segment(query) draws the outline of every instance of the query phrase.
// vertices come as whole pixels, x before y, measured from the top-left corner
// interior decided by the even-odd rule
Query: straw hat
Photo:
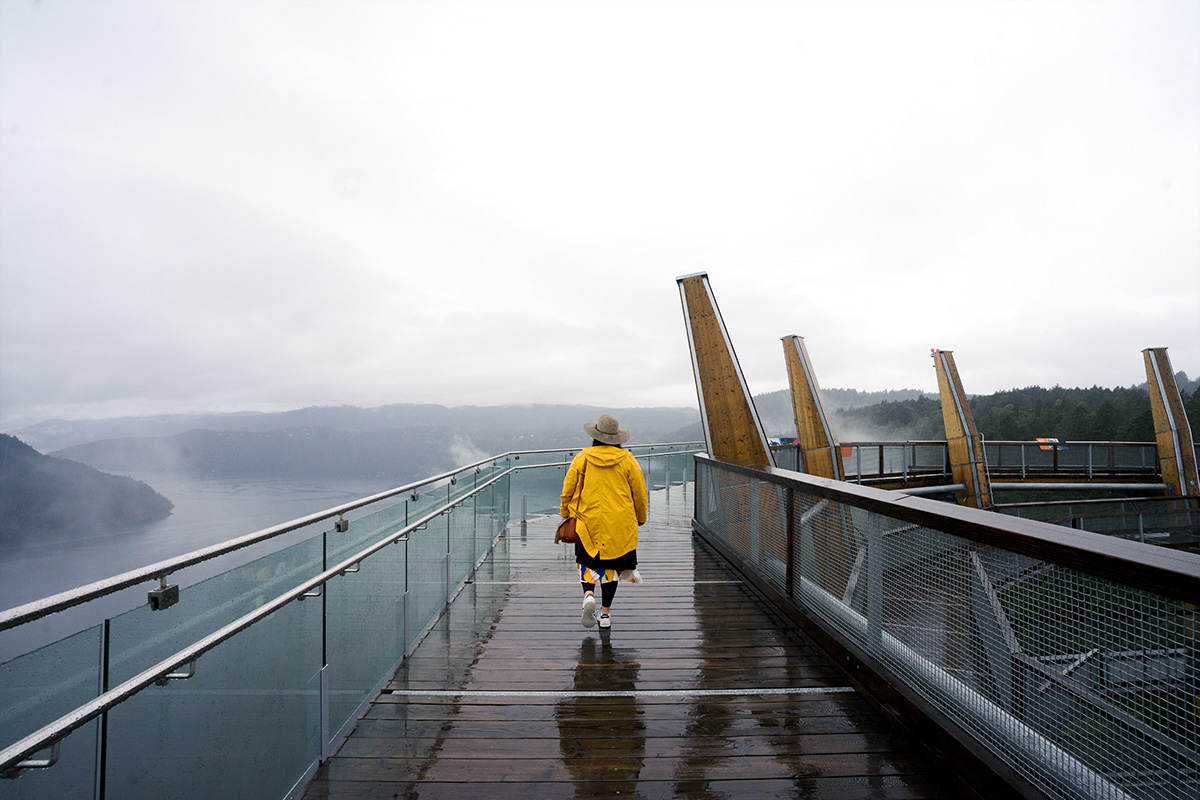
[[[631,435],[630,431],[620,427],[617,419],[607,414],[602,414],[597,423],[583,423],[583,429],[595,440],[612,445],[618,445],[628,440]]]

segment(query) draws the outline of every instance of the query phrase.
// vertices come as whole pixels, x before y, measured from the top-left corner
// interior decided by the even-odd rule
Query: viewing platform
[[[946,441],[841,443],[834,433],[802,338],[783,338],[798,437],[790,453],[769,443],[704,274],[679,278],[705,441],[632,445],[652,499],[638,547],[644,583],[619,587],[609,630],[582,627],[572,548],[552,543],[564,474],[579,449],[511,451],[0,612],[0,636],[133,587],[148,588],[146,602],[0,664],[0,798],[389,798],[728,797],[1190,800],[1200,795],[1200,525],[1200,459],[1164,347],[1144,350],[1156,442],[986,442],[976,427],[951,351],[934,350]],[[1021,497],[1065,487],[1100,493],[1096,499]]]
[[[638,543],[644,583],[619,587],[610,630],[583,627],[572,550],[552,542],[562,477],[574,451],[510,452],[0,613],[0,634],[133,586],[149,588],[147,603],[0,665],[0,800],[59,797],[138,798],[645,797],[1032,798],[1184,800],[1200,791],[1195,598],[1200,596],[1200,553],[1142,542],[787,470],[722,460],[684,443],[632,446],[650,486],[649,518]]]
[[[552,543],[557,515],[510,525],[476,573],[375,700],[345,743],[320,769],[302,796],[308,800],[393,797],[468,798],[672,797],[943,798],[962,796],[944,778],[946,771],[863,699],[803,633],[776,613],[718,555],[692,534],[693,484],[651,492],[648,521],[638,539],[641,584],[621,584],[613,605],[611,629],[581,627],[581,594],[570,546]]]

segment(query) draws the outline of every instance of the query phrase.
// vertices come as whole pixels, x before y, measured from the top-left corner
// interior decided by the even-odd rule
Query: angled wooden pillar
[[[802,460],[798,468],[809,474],[835,480],[843,480],[842,462],[839,445],[802,337],[793,335],[782,339]],[[851,580],[852,566],[857,558],[849,509],[833,503],[820,517],[822,523],[812,526],[810,547],[822,586],[844,593]],[[802,515],[799,527],[804,527]]]
[[[823,397],[802,337],[794,335],[782,338],[802,461],[800,469],[809,474],[836,480],[843,480],[842,462],[838,442],[829,416],[823,402]]]
[[[1193,437],[1167,352],[1167,348],[1148,348],[1143,351],[1156,436],[1157,454],[1163,481],[1172,487],[1173,493],[1178,496],[1200,494],[1200,486]]]
[[[976,428],[951,351],[933,350],[932,355],[935,363],[953,481],[966,487],[965,492],[956,492],[956,498],[959,504],[980,508],[990,508],[992,504],[989,478],[987,473],[982,438]]]
[[[677,278],[680,291],[696,383],[705,438],[709,453],[716,458],[763,466],[774,466],[773,460],[763,428],[711,290],[706,272]]]

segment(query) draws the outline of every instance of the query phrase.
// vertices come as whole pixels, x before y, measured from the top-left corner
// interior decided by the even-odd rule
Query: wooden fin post
[[[801,470],[809,474],[835,480],[843,480],[843,469],[839,446],[830,417],[824,404],[822,394],[802,337],[794,335],[782,339],[801,456]]]
[[[1200,494],[1200,484],[1193,437],[1167,352],[1165,348],[1147,348],[1143,351],[1156,438],[1157,454],[1163,482],[1169,485],[1176,496]]]
[[[953,482],[965,485],[965,492],[955,492],[958,504],[985,509],[992,506],[990,483],[987,472],[982,439],[974,422],[951,351],[933,350],[931,354],[935,362]]]
[[[712,293],[706,272],[677,278],[689,342],[707,451],[715,458],[761,466],[774,466],[766,436]]]

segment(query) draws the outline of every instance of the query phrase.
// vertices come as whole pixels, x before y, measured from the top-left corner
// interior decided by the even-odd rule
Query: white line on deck
[[[607,697],[669,697],[771,695],[794,695],[832,693],[854,693],[853,686],[833,687],[804,687],[749,689],[698,689],[662,690],[567,691],[529,690],[419,690],[385,689],[383,693],[421,697],[539,697],[562,698]]]

